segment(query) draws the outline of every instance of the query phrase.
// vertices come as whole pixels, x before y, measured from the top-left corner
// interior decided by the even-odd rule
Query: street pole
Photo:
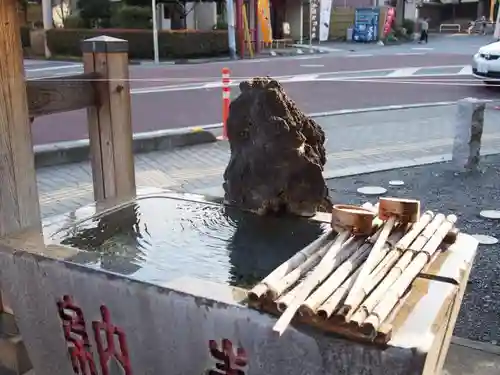
[[[42,14],[44,31],[44,43],[45,55],[46,59],[51,57],[51,53],[47,42],[47,30],[48,30],[52,29],[53,25],[52,10],[52,1],[50,0],[42,0]]]
[[[159,56],[158,35],[158,31],[156,5],[156,0],[152,0],[152,10],[153,30],[153,36],[154,56],[154,60],[155,64],[159,64]]]
[[[494,35],[495,40],[500,40],[500,8],[499,11],[498,10],[496,20],[495,24]]]
[[[313,24],[312,26],[313,20],[313,9],[312,11],[313,6],[312,1],[314,0],[309,0],[309,44],[311,51],[312,49],[312,36]]]
[[[236,55],[235,26],[235,19],[234,4],[234,0],[226,0],[226,13],[228,29],[228,41],[230,58],[234,61],[237,57]],[[258,14],[254,15],[257,19]]]
[[[303,32],[304,14],[304,2],[301,0],[300,5],[300,16],[299,37],[299,44],[303,45]]]

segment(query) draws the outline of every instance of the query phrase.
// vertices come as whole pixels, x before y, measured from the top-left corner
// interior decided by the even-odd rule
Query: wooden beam
[[[94,189],[94,197],[97,202],[110,198],[121,199],[129,199],[135,196],[136,191],[133,147],[133,139],[128,58],[128,41],[105,36],[101,36],[83,41],[82,46],[85,73],[98,73],[102,78],[95,85],[99,102],[98,106],[88,108],[88,118],[90,150]]]
[[[36,176],[35,172],[33,147],[31,135],[31,126],[28,114],[28,110],[23,61],[23,54],[20,39],[20,29],[17,13],[17,0],[0,0],[0,7],[0,237],[29,228],[39,229],[41,225]]]
[[[95,80],[99,78],[99,74],[93,73],[88,74],[85,73],[74,75],[44,79],[30,80],[26,82],[29,112],[30,116],[34,117],[75,110],[86,108],[96,105],[96,97],[94,87]]]

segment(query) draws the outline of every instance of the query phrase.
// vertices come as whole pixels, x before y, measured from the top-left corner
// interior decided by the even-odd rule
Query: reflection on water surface
[[[185,275],[238,286],[249,286],[260,280],[285,260],[318,237],[326,229],[326,225],[298,218],[261,217],[226,206],[161,197],[151,197],[137,200],[134,204],[96,218],[91,219],[57,234],[56,241],[85,251],[71,260],[94,267],[129,275],[143,280],[160,283]]]

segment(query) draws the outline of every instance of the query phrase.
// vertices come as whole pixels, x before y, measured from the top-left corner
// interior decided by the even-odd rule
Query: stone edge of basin
[[[134,154],[173,149],[181,147],[214,142],[218,141],[216,135],[209,130],[195,127],[187,129],[181,129],[163,130],[139,133],[134,133],[133,146],[133,150]],[[65,164],[82,162],[89,160],[89,139],[83,139],[81,140],[61,142],[34,146],[36,168],[55,166]]]

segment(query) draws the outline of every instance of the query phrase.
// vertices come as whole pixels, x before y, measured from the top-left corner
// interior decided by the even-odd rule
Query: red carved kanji
[[[220,351],[216,340],[209,340],[209,351],[213,358],[220,362],[215,365],[216,369],[209,370],[208,375],[245,375],[245,371],[242,369],[247,365],[248,361],[245,349],[240,347],[237,348],[235,353],[232,342],[227,339],[222,339],[222,345]]]
[[[114,357],[122,367],[124,371],[124,375],[132,375],[132,373],[125,333],[119,328],[112,324],[109,311],[106,306],[102,305],[100,309],[102,318],[102,322],[92,322],[96,343],[101,365],[102,375],[109,375],[108,361],[113,357]],[[106,341],[106,347],[104,347],[101,335],[101,331],[104,332]],[[115,343],[115,335],[118,337],[119,350],[118,352]]]
[[[68,345],[68,350],[72,366],[75,374],[80,375],[98,375],[93,357],[89,340],[86,330],[86,324],[82,310],[74,304],[70,296],[65,295],[62,300],[57,301],[59,315],[62,321],[64,336]]]

